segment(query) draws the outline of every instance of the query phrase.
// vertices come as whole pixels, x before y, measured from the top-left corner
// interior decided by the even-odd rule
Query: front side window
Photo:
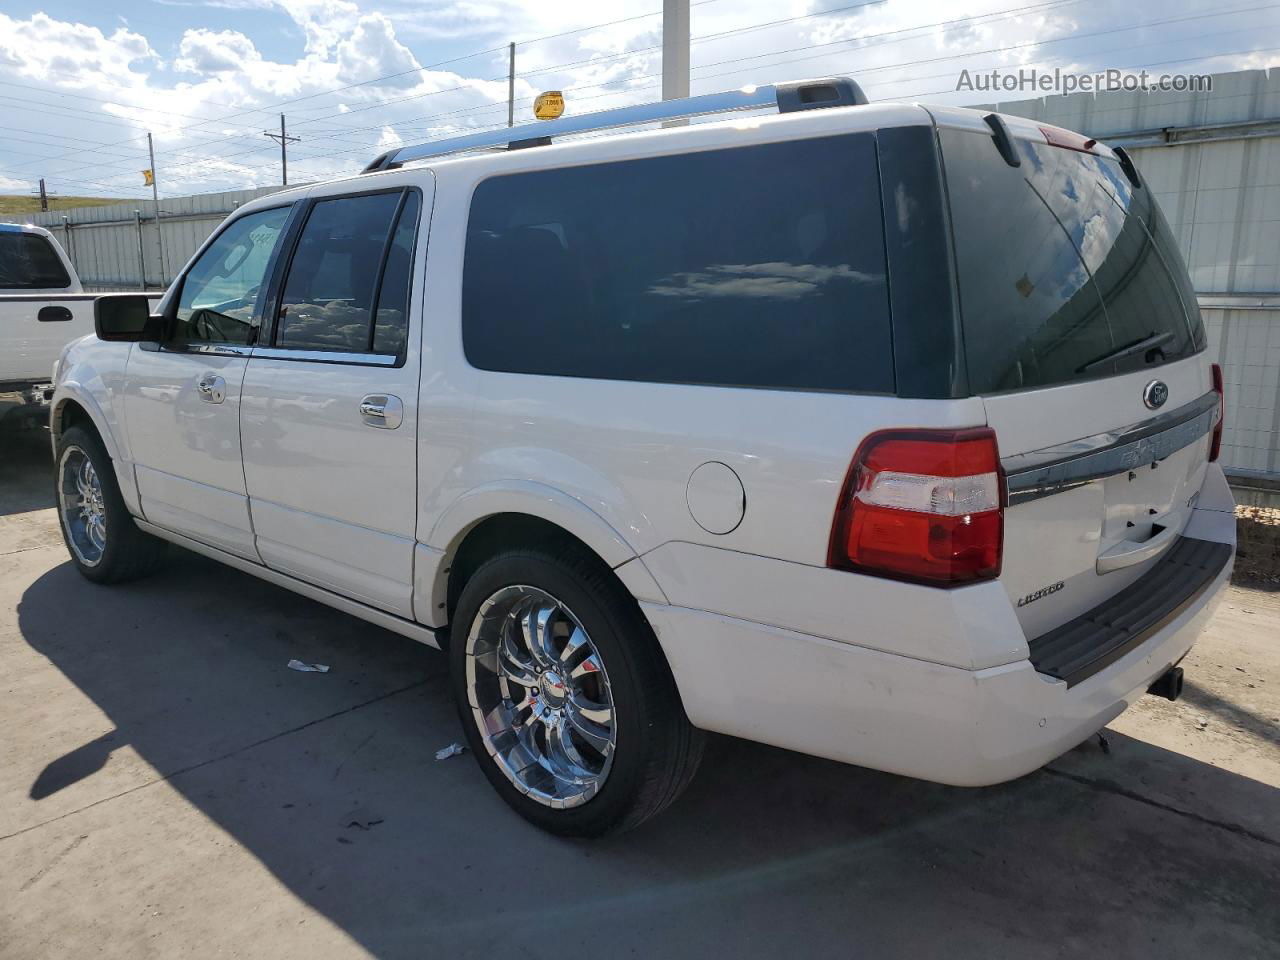
[[[246,345],[254,342],[260,318],[257,307],[264,288],[267,269],[289,213],[289,207],[278,207],[243,216],[228,226],[203,253],[184,278],[177,310],[177,321],[172,340],[182,343],[211,343]]]
[[[276,346],[292,349],[354,353],[398,353],[404,342],[407,319],[407,293],[418,202],[416,193],[395,192],[335,198],[316,202],[302,231],[285,281],[277,323]]]
[[[462,307],[463,340],[467,359],[481,369],[592,378],[856,392],[892,392],[894,381],[881,203],[873,134],[847,135],[508,175],[480,182],[473,196],[466,243]]]
[[[45,237],[29,233],[0,231],[0,289],[58,289],[70,286],[71,280],[61,260],[51,244]]]

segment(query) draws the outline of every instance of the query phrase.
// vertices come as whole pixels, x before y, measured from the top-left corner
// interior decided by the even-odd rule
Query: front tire
[[[635,602],[604,564],[577,548],[523,549],[502,553],[481,565],[463,588],[453,619],[450,646],[451,676],[460,717],[470,746],[489,782],[512,808],[539,827],[564,836],[596,836],[631,829],[669,806],[690,781],[701,758],[703,737],[687,720],[662,650]]]
[[[139,578],[152,572],[163,557],[165,543],[138,530],[121,496],[111,460],[97,433],[77,424],[63,432],[56,445],[54,492],[63,538],[74,565],[84,577],[98,583],[117,583]]]

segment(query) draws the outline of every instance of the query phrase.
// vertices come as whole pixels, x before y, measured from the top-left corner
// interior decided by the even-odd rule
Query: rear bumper
[[[1029,659],[974,671],[946,666],[711,613],[659,604],[642,604],[668,658],[691,721],[698,727],[827,758],[957,786],[980,786],[1006,781],[1031,772],[1071,748],[1121,714],[1157,677],[1185,656],[1217,606],[1234,566],[1231,558],[1210,582],[1140,642],[1091,675],[1072,684],[1037,671]]]

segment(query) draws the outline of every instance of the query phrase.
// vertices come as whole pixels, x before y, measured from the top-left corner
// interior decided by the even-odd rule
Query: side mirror
[[[124,293],[99,296],[94,301],[95,332],[99,339],[106,341],[128,342],[155,341],[159,339],[159,319],[151,316],[149,299],[144,295]]]

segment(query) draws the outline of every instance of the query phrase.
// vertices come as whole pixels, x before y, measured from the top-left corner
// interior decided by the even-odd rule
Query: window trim
[[[341,351],[319,351],[279,345],[274,341],[278,332],[279,309],[286,279],[292,266],[303,231],[315,206],[323,202],[367,196],[400,193],[401,197],[394,212],[382,252],[375,284],[375,296],[370,315],[370,343],[374,334],[377,304],[381,297],[381,285],[388,255],[400,217],[410,192],[417,193],[419,200],[418,219],[414,226],[414,244],[411,251],[410,292],[406,322],[411,323],[413,301],[412,290],[424,202],[422,188],[412,184],[369,190],[359,190],[306,198],[297,204],[298,210],[289,225],[285,243],[287,254],[274,268],[267,291],[271,319],[263,318],[251,357],[296,362],[308,362],[338,365],[402,368],[407,361],[409,335],[406,329],[405,347],[397,354]]]

